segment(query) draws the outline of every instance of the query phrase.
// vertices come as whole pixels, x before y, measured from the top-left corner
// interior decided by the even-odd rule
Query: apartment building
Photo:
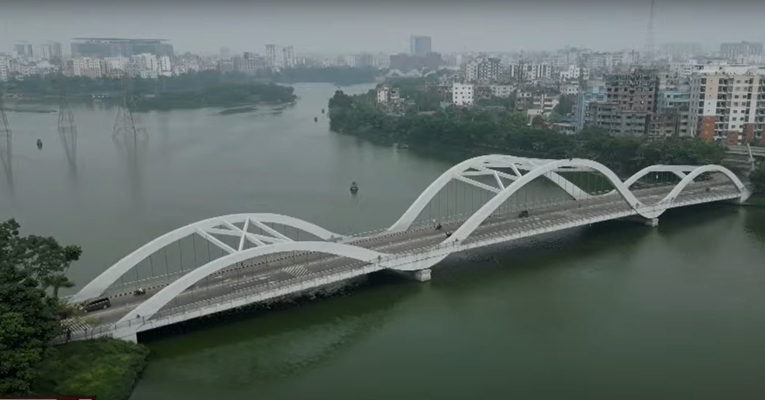
[[[7,81],[8,79],[9,67],[9,58],[0,55],[0,81]]]
[[[74,76],[81,76],[93,78],[98,78],[102,77],[101,59],[96,58],[86,57],[82,57],[78,58],[74,58],[72,61],[72,67]]]
[[[765,125],[765,68],[761,67],[716,65],[718,66],[707,66],[691,75],[689,129],[702,139],[708,141],[724,141],[728,144],[744,144],[753,141],[760,144],[765,144],[763,132]]]
[[[378,104],[386,104],[390,102],[399,100],[400,96],[399,95],[398,89],[388,84],[384,84],[377,87],[376,92],[376,99]]]
[[[657,105],[656,97],[659,85],[659,78],[656,71],[651,69],[632,69],[632,70],[607,76],[605,84],[605,102],[598,102],[589,104],[587,114],[587,125],[603,129],[612,134],[619,135],[646,135],[651,133],[651,126],[652,117],[656,113]]]
[[[476,60],[472,60],[465,65],[465,78],[466,82],[477,83],[475,82],[488,83],[496,81],[502,73],[502,69],[500,59],[496,58],[483,58]]]
[[[508,98],[512,96],[514,91],[514,86],[510,85],[491,85],[490,87],[492,96],[504,98]]]
[[[474,92],[475,86],[472,84],[454,83],[452,86],[452,104],[459,106],[474,105]]]
[[[755,43],[743,41],[738,43],[722,43],[720,46],[720,55],[730,60],[735,60],[740,57],[745,56],[763,54],[763,43]]]

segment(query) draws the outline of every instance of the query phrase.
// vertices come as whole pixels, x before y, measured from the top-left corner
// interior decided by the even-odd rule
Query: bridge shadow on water
[[[407,299],[419,292],[422,286],[417,282],[411,282],[394,273],[382,271],[344,285],[327,292],[284,299],[265,305],[256,305],[214,315],[139,334],[139,341],[152,348],[152,360],[145,381],[167,387],[183,387],[183,382],[194,386],[192,397],[198,398],[201,391],[209,390],[211,396],[234,387],[245,388],[274,383],[314,369],[318,366],[335,359],[386,325],[395,308]],[[140,385],[132,398],[142,398]]]
[[[539,332],[539,324],[556,327],[588,319],[586,308],[566,308],[560,304],[593,287],[577,283],[560,284],[560,274],[584,276],[619,273],[620,262],[641,255],[658,240],[673,240],[688,236],[689,231],[719,231],[742,220],[730,217],[750,210],[716,204],[673,210],[662,216],[659,228],[651,228],[635,222],[612,221],[540,236],[512,243],[452,256],[434,268],[432,281],[424,284],[409,280],[396,273],[383,271],[329,290],[235,310],[139,334],[139,340],[152,348],[152,361],[132,398],[154,398],[165,389],[180,393],[185,391],[189,398],[235,392],[249,393],[270,388],[305,374],[354,352],[390,327],[401,323],[402,315],[419,318],[444,308],[451,312],[480,313],[482,303],[470,303],[476,299],[503,304],[502,309],[513,314],[514,329]],[[630,275],[598,281],[598,287],[615,286],[607,290],[619,291]],[[516,292],[502,297],[498,292]],[[571,286],[584,286],[572,291]]]
[[[627,257],[638,251],[644,242],[657,235],[664,240],[682,236],[689,231],[713,226],[719,230],[719,220],[725,220],[727,225],[735,225],[735,219],[726,218],[743,211],[739,206],[719,204],[705,204],[669,210],[661,216],[658,228],[650,228],[637,221],[613,220],[532,237],[452,255],[434,268],[432,285],[433,289],[470,293],[477,287],[483,288],[506,279],[522,279],[528,276],[543,274],[552,274],[559,270],[574,269],[581,273],[594,272],[596,268],[606,268],[602,265],[588,265],[585,271],[580,270],[589,259],[602,259],[610,256]]]

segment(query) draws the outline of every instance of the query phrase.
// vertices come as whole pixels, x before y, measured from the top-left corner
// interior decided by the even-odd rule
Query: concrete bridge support
[[[623,218],[624,221],[630,221],[639,223],[647,226],[654,227],[658,227],[659,223],[659,219],[657,218],[646,218],[639,215],[636,215],[632,216]]]
[[[431,269],[422,269],[424,270],[415,271],[413,272],[413,276],[415,280],[422,282],[430,281],[431,279]]]

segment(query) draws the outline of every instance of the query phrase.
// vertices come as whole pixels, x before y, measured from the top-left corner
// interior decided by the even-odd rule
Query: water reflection
[[[7,134],[5,134],[5,138],[0,137],[0,163],[2,163],[2,167],[4,172],[6,183],[11,194],[14,194],[14,184],[12,162],[13,151],[12,148],[12,137],[9,129]]]
[[[145,384],[187,389],[187,398],[201,398],[205,396],[198,390],[208,391],[255,390],[313,370],[336,359],[383,328],[401,302],[422,289],[421,285],[396,281],[401,284],[383,285],[379,282],[352,294],[351,298],[341,297],[312,302],[283,311],[270,312],[264,315],[250,317],[246,320],[221,325],[182,336],[149,344],[153,353],[152,364],[144,377]],[[139,386],[132,398],[147,398]]]

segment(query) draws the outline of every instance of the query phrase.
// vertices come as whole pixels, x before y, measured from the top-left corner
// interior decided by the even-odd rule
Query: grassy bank
[[[136,382],[146,365],[149,350],[145,346],[112,339],[95,339],[68,343],[55,347],[52,354],[42,365],[40,378],[33,388],[35,393],[42,395],[84,395],[95,396],[100,400],[124,400],[129,397]]]

